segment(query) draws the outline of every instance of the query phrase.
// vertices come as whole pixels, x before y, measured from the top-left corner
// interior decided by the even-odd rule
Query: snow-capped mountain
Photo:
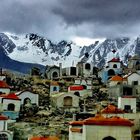
[[[95,43],[89,46],[77,46],[75,43],[71,42],[64,41],[64,40],[58,43],[54,43],[46,38],[40,36],[36,34],[30,34],[19,36],[12,35],[8,33],[0,33],[0,48],[2,48],[4,54],[11,59],[17,61],[28,63],[32,63],[44,65],[44,66],[49,65],[57,65],[62,62],[63,66],[63,67],[74,66],[80,61],[88,62],[92,62],[95,66],[101,67],[105,65],[107,61],[114,57],[118,57],[125,63],[127,63],[127,60],[129,56],[133,56],[136,54],[140,54],[140,39],[139,37],[133,38],[127,38],[127,37],[112,39],[105,39],[101,41],[95,41]],[[111,51],[114,50],[117,52],[115,54]]]
[[[35,63],[45,65],[58,65],[61,61],[64,65],[65,66],[69,66],[73,64],[71,63],[78,62],[79,60],[79,54],[81,49],[82,48],[78,47],[71,42],[62,41],[57,44],[55,44],[45,38],[41,37],[36,34],[29,34],[21,36],[13,36],[9,34],[0,34],[0,38],[4,38],[2,37],[5,36],[5,38],[9,38],[9,39],[8,43],[10,44],[11,42],[11,50],[8,49],[10,48],[6,46],[9,44],[6,44],[2,47],[4,47],[7,54],[11,59],[17,60],[22,62]]]

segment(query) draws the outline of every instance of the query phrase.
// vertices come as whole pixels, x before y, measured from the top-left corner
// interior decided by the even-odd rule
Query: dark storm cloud
[[[62,0],[58,1],[60,2],[53,10],[54,13],[62,17],[65,22],[69,25],[77,27],[83,25],[81,24],[85,24],[88,26],[87,27],[83,33],[90,32],[91,36],[96,37],[94,36],[101,37],[116,36],[140,34],[139,29],[138,30],[140,23],[140,10],[139,6],[140,4],[140,0]]]
[[[94,37],[107,37],[129,35],[133,35],[140,34],[139,25],[140,27],[140,10],[139,6],[140,4],[140,0],[1,0],[0,5],[0,32],[13,32],[17,34],[27,33],[34,32],[45,35],[49,38],[56,40],[63,39],[68,39],[75,36]]]
[[[61,4],[57,5],[55,9],[54,8],[54,13],[55,13],[62,16],[67,23],[72,24],[79,24],[83,22],[93,22],[103,24],[116,24],[116,23],[120,24],[124,24],[128,22],[135,22],[140,20],[140,10],[139,6],[140,4],[140,0],[60,0],[61,2]]]
[[[59,18],[55,16],[55,15],[51,13],[51,9],[56,2],[55,0],[48,1],[44,0],[5,0],[1,0],[0,5],[0,31],[2,32],[4,31],[17,33],[22,34],[22,33],[35,32],[44,33],[48,31],[49,33],[51,28],[56,25],[56,20],[59,25]]]

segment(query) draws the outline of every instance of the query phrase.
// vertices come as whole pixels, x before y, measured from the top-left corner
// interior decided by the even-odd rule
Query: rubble
[[[68,140],[68,122],[73,119],[71,118],[67,118],[60,116],[56,116],[44,117],[44,116],[40,118],[39,116],[35,116],[37,117],[33,117],[23,118],[25,119],[21,121],[23,122],[19,122],[10,124],[8,129],[12,131],[14,131],[14,140],[27,140],[28,137],[35,136],[51,135],[58,136],[61,138],[59,139],[67,138]]]

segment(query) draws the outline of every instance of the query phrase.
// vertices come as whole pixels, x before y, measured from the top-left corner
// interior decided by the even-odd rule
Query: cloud
[[[123,24],[127,22],[135,22],[140,20],[138,17],[140,17],[139,12],[140,14],[140,7],[139,9],[140,1],[138,0],[133,1],[131,0],[89,0],[59,0],[62,2],[54,8],[54,13],[59,15],[62,16],[65,21],[70,24],[79,24],[82,22],[93,22],[103,24],[110,24],[119,23]]]
[[[18,34],[22,34],[32,32],[47,36],[49,38],[55,40],[68,39],[79,36],[82,37],[98,38],[122,36],[131,36],[136,35],[140,33],[139,29],[140,21],[140,7],[139,9],[140,1],[138,0],[133,0],[135,1],[129,0],[1,0],[0,17],[0,32],[10,32]]]
[[[61,16],[66,23],[70,26],[74,26],[78,27],[84,24],[85,25],[90,27],[85,29],[85,31],[90,32],[91,36],[95,36],[115,36],[115,33],[118,36],[124,34],[128,35],[132,35],[133,33],[138,34],[138,30],[135,27],[139,25],[140,21],[140,7],[139,9],[140,1],[138,0],[133,1],[131,0],[60,0],[60,2],[53,10],[53,12],[57,15]]]
[[[62,21],[60,17],[55,15],[51,12],[51,8],[52,8],[54,4],[57,4],[57,1],[55,0],[48,1],[44,0],[35,0],[31,1],[27,0],[3,0],[1,1],[0,16],[0,31],[3,32],[13,32],[17,34],[20,34],[32,32],[50,36],[53,34],[54,34],[58,31],[53,30],[56,29],[61,25],[62,30],[64,28],[64,24],[62,24]]]

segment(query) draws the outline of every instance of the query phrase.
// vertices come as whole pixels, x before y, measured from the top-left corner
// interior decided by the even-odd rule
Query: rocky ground
[[[42,112],[35,115],[36,116],[25,117],[21,120],[19,122],[13,123],[10,124],[8,129],[12,131],[14,131],[14,140],[28,140],[29,137],[34,136],[46,136],[53,135],[57,136],[62,140],[67,140],[68,138],[68,121],[69,123],[72,119],[73,118],[69,118],[65,115],[60,115],[56,116],[49,112],[42,111]]]
[[[22,111],[21,113],[22,117],[15,123],[13,123],[9,124],[9,128],[8,129],[14,132],[14,140],[27,140],[31,136],[42,136],[53,135],[57,136],[62,140],[68,140],[68,129],[69,125],[68,123],[73,120],[73,115],[72,114],[68,114],[65,112],[52,108],[50,103],[49,86],[51,81],[47,80],[48,79],[43,79],[39,77],[34,77],[28,76],[30,77],[14,78],[15,79],[10,78],[8,83],[12,88],[13,92],[19,91],[22,90],[30,90],[38,94],[39,94],[39,108],[35,108],[35,112],[30,111],[30,109],[26,108],[23,113]],[[97,101],[106,100],[107,98],[106,94],[104,93],[99,92],[99,87],[96,86],[94,93],[96,93],[93,97],[93,98],[88,97],[85,101],[81,100],[79,106],[80,104],[80,111],[84,111],[84,105],[87,111],[91,111],[98,112],[94,110],[98,108],[101,109],[101,107],[97,104]],[[71,83],[63,81],[59,81],[60,89],[60,91],[66,91],[68,86],[74,83],[71,82]]]

